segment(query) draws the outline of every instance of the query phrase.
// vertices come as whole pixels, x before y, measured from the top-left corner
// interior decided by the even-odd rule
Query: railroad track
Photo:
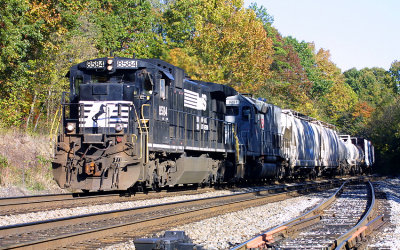
[[[88,194],[80,193],[53,194],[49,195],[25,196],[0,198],[0,216],[42,211],[51,210],[62,208],[71,208],[80,206],[99,205],[119,202],[143,200],[164,197],[169,197],[179,195],[199,194],[212,191],[215,189],[209,188],[196,189],[198,190],[170,191],[154,192],[130,194],[120,193],[92,193]]]
[[[53,194],[29,196],[9,197],[0,198],[0,216],[42,211],[53,210],[61,208],[71,208],[81,206],[90,206],[129,201],[134,201],[158,198],[162,198],[180,195],[184,195],[199,194],[214,191],[214,188],[195,188],[185,187],[185,188],[165,190],[159,192],[149,191],[144,193],[140,192],[132,194],[131,193],[115,192],[107,192],[75,193]]]
[[[377,205],[375,201],[375,194],[373,186],[371,182],[354,184],[347,181],[329,198],[307,213],[271,229],[256,237],[233,248],[234,250],[243,249],[259,248],[282,249],[351,249],[359,246],[366,240],[366,236],[370,234],[385,223],[383,215],[377,215]]]
[[[147,234],[161,231],[174,226],[211,217],[229,212],[241,210],[245,208],[263,205],[267,203],[284,199],[317,190],[331,188],[340,184],[341,180],[335,180],[287,186],[283,186],[263,191],[244,193],[207,198],[127,209],[57,219],[45,221],[0,227],[0,248],[4,249],[21,248],[54,248],[66,246],[76,248],[93,248],[121,242],[134,238],[142,237]]]

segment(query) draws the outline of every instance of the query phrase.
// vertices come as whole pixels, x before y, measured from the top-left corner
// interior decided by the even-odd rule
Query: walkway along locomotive
[[[296,113],[238,93],[233,88],[215,83],[192,80],[186,77],[183,70],[159,59],[140,59],[115,57],[108,57],[85,61],[72,67],[67,75],[70,81],[70,93],[62,96],[62,119],[52,166],[54,177],[60,187],[87,190],[125,190],[138,187],[155,188],[185,184],[201,184],[282,178],[295,176],[318,175],[325,173],[360,172],[362,167],[368,169],[373,162],[373,148],[369,141],[358,139],[363,142],[362,146],[341,139],[330,125]],[[349,144],[364,152],[355,157]]]

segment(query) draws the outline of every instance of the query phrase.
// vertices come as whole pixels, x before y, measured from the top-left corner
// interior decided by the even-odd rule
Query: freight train
[[[117,57],[106,57],[83,62],[71,67],[67,75],[70,82],[70,91],[63,93],[62,100],[61,124],[52,165],[54,177],[60,187],[90,191],[113,190],[130,190],[146,188],[158,188],[189,184],[199,185],[285,179],[289,178],[344,174],[359,174],[369,170],[374,161],[373,145],[367,140],[338,134],[333,126],[291,110],[286,110],[251,96],[239,93],[229,86],[208,82],[193,80],[186,76],[184,70],[158,59],[141,59]]]

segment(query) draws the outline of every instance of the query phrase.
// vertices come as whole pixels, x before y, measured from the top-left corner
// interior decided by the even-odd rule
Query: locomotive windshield
[[[226,116],[235,116],[239,115],[239,107],[235,106],[227,106],[226,109]]]
[[[135,73],[130,72],[118,71],[116,73],[110,74],[105,73],[101,74],[97,72],[86,72],[84,73],[88,76],[83,78],[85,79],[84,83],[113,83],[129,83],[133,84],[135,81]]]

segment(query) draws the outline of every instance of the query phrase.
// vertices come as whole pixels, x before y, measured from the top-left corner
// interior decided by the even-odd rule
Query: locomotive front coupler
[[[83,160],[86,156],[86,155],[89,151],[90,150],[94,148],[95,149],[101,151],[105,151],[107,150],[114,144],[112,140],[107,141],[108,144],[106,148],[100,148],[91,144],[88,146],[83,154],[80,158],[80,160]]]

